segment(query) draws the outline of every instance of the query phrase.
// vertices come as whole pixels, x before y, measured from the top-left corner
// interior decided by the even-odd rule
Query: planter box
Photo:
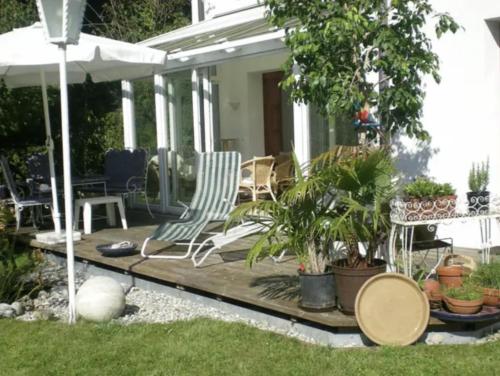
[[[457,195],[452,195],[450,196],[443,196],[432,199],[409,198],[404,201],[405,205],[405,221],[420,221],[438,219],[449,218],[455,216]]]

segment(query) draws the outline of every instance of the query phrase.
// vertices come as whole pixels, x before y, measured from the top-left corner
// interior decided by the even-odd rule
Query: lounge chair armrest
[[[180,218],[182,219],[187,218],[190,210],[190,207],[185,203],[181,201],[177,200],[177,203],[184,207],[184,211],[181,215]]]

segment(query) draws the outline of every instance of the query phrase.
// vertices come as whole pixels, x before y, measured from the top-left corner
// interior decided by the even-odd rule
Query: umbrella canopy
[[[67,71],[68,83],[83,83],[88,73],[94,82],[111,81],[125,79],[129,80],[153,75],[156,70],[165,64],[166,53],[159,50],[97,36],[81,33],[78,45],[67,45]],[[15,29],[10,32],[0,35],[0,78],[3,78],[7,86],[12,88],[41,85],[40,71],[45,72],[45,80],[48,85],[54,85],[59,84],[59,54],[57,46],[46,41],[41,23],[38,22],[28,27]]]
[[[60,82],[61,96],[61,118],[63,153],[65,210],[68,281],[69,315],[69,323],[76,321],[74,269],[74,257],[72,223],[72,195],[70,149],[68,112],[67,83],[76,83],[85,81],[86,74],[90,74],[94,82],[109,81],[123,79],[128,80],[152,75],[165,64],[166,56],[165,52],[145,47],[81,33],[78,45],[56,46],[46,41],[41,23],[36,23],[29,27],[17,29],[0,36],[0,78],[4,80],[9,87],[42,86],[46,128],[54,209],[54,221],[56,233],[60,230],[60,216],[58,212],[52,140],[50,134],[50,120],[46,92],[46,84],[56,84]]]

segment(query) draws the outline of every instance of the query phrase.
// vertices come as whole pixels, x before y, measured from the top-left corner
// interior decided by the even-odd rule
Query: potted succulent
[[[405,219],[410,221],[425,220],[450,217],[454,215],[455,211],[457,198],[455,190],[449,183],[440,184],[435,182],[431,179],[426,177],[418,177],[411,183],[407,184],[404,188],[405,199],[404,197],[406,214]]]
[[[451,312],[461,314],[473,314],[478,312],[481,310],[483,303],[483,293],[481,288],[471,281],[469,279],[459,287],[452,287],[445,290],[443,295],[443,299],[447,307]]]
[[[468,185],[470,190],[467,194],[469,213],[480,214],[489,212],[489,201],[490,193],[486,190],[489,183],[489,160],[477,164],[473,163],[469,172]]]
[[[338,158],[333,158],[335,152],[323,155],[313,162],[313,171],[322,176],[325,183],[329,185],[328,192],[335,200],[328,214],[331,218],[325,231],[332,240],[340,242],[345,246],[345,257],[335,260],[333,264],[337,290],[338,306],[344,313],[353,314],[356,295],[363,284],[372,276],[386,271],[386,262],[375,258],[375,254],[381,245],[387,240],[390,227],[390,201],[394,196],[395,191],[392,177],[394,170],[393,163],[388,150],[384,149],[373,150],[364,148],[359,150],[357,155],[349,155]]]
[[[489,264],[481,264],[477,269],[471,276],[471,278],[475,283],[483,288],[484,302],[485,305],[494,306],[500,306],[500,262],[493,262]]]
[[[265,257],[279,255],[285,251],[293,253],[297,256],[299,266],[298,271],[301,290],[301,307],[312,310],[326,310],[335,308],[335,284],[329,255],[330,239],[324,230],[328,225],[330,218],[328,214],[332,199],[326,195],[326,188],[321,180],[321,176],[313,175],[307,177],[303,175],[295,155],[292,156],[295,167],[296,182],[290,186],[274,201],[264,201],[246,202],[237,207],[230,215],[225,227],[227,228],[242,221],[261,223],[265,228],[259,239],[252,247],[247,256],[247,262],[250,266]]]

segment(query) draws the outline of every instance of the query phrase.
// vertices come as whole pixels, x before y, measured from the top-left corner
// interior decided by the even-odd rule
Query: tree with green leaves
[[[427,139],[430,135],[424,130],[421,119],[424,96],[423,76],[429,74],[439,83],[439,58],[432,50],[430,38],[425,32],[426,26],[433,22],[438,37],[449,31],[456,32],[459,26],[450,15],[436,13],[428,0],[337,0],[333,1],[315,0],[304,1],[288,0],[265,0],[269,7],[268,18],[273,25],[286,28],[285,42],[291,52],[285,68],[287,73],[282,83],[284,88],[290,91],[293,99],[317,105],[322,114],[328,116],[346,115],[352,116],[366,104],[377,108],[377,116],[381,121],[384,133],[394,134],[398,131],[419,139]]]

